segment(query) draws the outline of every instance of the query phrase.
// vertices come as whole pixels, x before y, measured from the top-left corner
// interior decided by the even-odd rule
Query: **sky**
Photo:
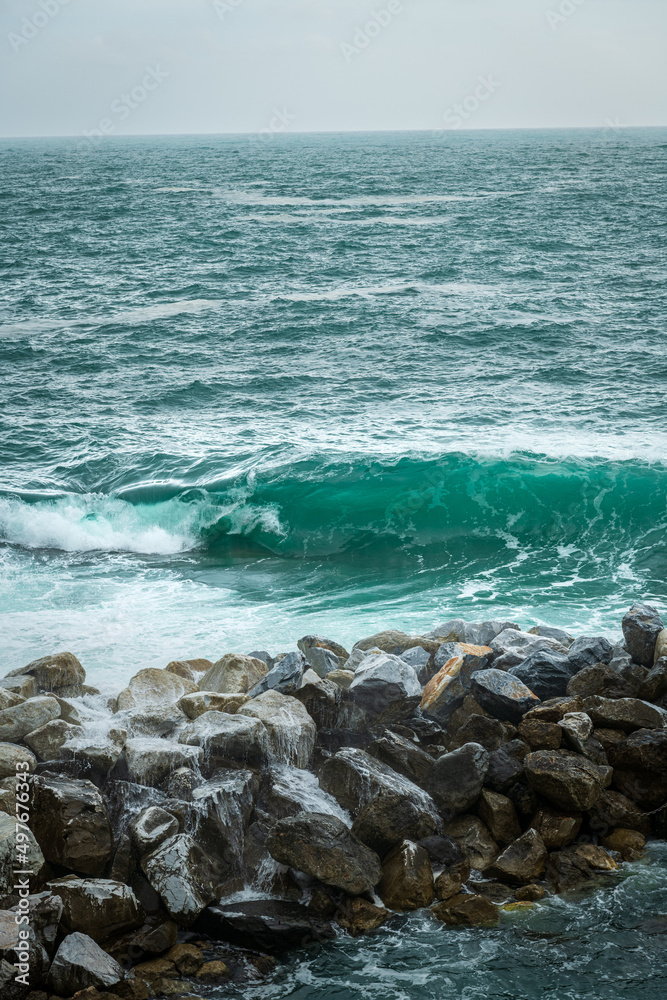
[[[241,132],[554,127],[667,125],[666,0],[279,0],[0,0],[0,136]]]

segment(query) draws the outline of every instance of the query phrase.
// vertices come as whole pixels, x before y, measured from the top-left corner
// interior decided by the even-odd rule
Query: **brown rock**
[[[499,919],[499,912],[498,907],[485,897],[471,894],[462,894],[437,904],[431,910],[432,914],[439,920],[449,926],[488,926],[495,925]]]
[[[617,744],[621,742],[625,739],[626,735],[622,730],[617,730],[605,728],[594,728],[593,735],[598,741],[607,754]]]
[[[544,721],[533,718],[531,719],[523,719],[518,728],[518,736],[534,750],[552,750],[557,749],[561,746],[562,732],[557,723]]]
[[[435,897],[439,900],[447,900],[461,892],[463,884],[467,881],[470,876],[470,869],[467,864],[463,863],[457,865],[453,865],[441,872],[435,879]]]
[[[640,858],[645,846],[646,840],[643,834],[635,830],[618,828],[602,839],[602,845],[605,849],[619,853],[624,861],[632,861]]]
[[[613,767],[617,768],[649,772],[655,775],[667,775],[667,729],[642,729],[634,732],[624,740],[611,748],[609,752],[609,760]]]
[[[631,698],[621,698],[615,699],[593,696],[584,700],[584,710],[590,717],[595,727],[621,729],[629,733],[641,729],[663,729],[665,716],[658,708],[646,702]]]
[[[513,889],[505,883],[494,881],[488,879],[484,880],[470,879],[467,883],[467,887],[472,893],[483,896],[490,900],[497,905],[503,904],[513,898]]]
[[[554,891],[558,893],[570,890],[593,877],[593,873],[585,858],[576,855],[570,847],[569,849],[549,854],[546,866],[546,876]]]
[[[535,814],[531,824],[538,832],[548,850],[562,848],[573,842],[578,834],[582,824],[583,817],[578,813],[564,814],[546,806],[540,808]]]
[[[637,693],[637,697],[644,701],[656,702],[667,694],[667,656],[663,653],[642,682]],[[664,630],[666,636],[667,630]]]
[[[546,891],[544,887],[540,885],[532,883],[517,888],[515,894],[517,901],[524,902],[522,901],[535,902],[544,898]]]
[[[38,691],[58,694],[63,697],[79,697],[82,692],[81,688],[85,681],[85,671],[78,659],[72,653],[62,652],[36,660],[24,667],[10,672],[7,676],[11,678],[34,678]]]
[[[503,846],[511,843],[520,836],[521,830],[515,808],[511,800],[505,796],[484,787],[477,804],[477,813],[488,828],[492,837],[498,844]]]
[[[178,707],[192,721],[208,711],[214,711],[234,714],[250,700],[248,695],[242,694],[224,694],[201,690],[184,695],[178,702]]]
[[[195,976],[199,981],[212,984],[227,980],[231,977],[231,972],[229,968],[224,962],[218,960],[205,963],[201,966]]]
[[[181,975],[194,975],[204,963],[204,957],[202,951],[194,945],[185,943],[174,945],[163,957],[168,961],[172,961]]]
[[[544,873],[547,855],[547,850],[541,838],[535,829],[531,828],[506,848],[486,871],[487,876],[500,879],[511,884],[523,884],[538,878]]]
[[[352,827],[352,833],[364,844],[382,857],[396,845],[404,840],[418,841],[434,835],[438,828],[438,822],[432,811],[420,808],[419,804],[400,794],[385,793],[377,796],[362,809],[356,818]]]
[[[268,672],[267,664],[263,661],[252,657],[234,654],[227,654],[214,664],[199,682],[200,691],[209,691],[230,694],[245,694],[258,683]]]
[[[113,845],[110,823],[105,804],[97,788],[89,780],[76,780],[45,775],[33,779],[33,802],[32,815],[33,831],[47,861],[64,866],[71,871],[93,876],[101,875],[110,859]]]
[[[136,977],[148,983],[152,983],[156,980],[164,978],[177,978],[178,973],[175,963],[163,957],[140,963],[134,966],[134,972]]]
[[[598,835],[605,836],[616,827],[635,830],[647,835],[651,829],[651,819],[647,814],[638,809],[634,802],[622,793],[612,789],[606,789],[589,812],[590,823],[591,827]]]
[[[585,810],[591,808],[600,796],[603,788],[609,785],[612,775],[611,768],[606,768],[596,765],[584,758],[566,751],[538,751],[528,755],[524,762],[525,772],[529,783],[533,789],[557,806],[565,810]]]
[[[632,687],[613,667],[603,663],[597,663],[584,668],[572,677],[567,686],[568,695],[586,697],[598,695],[611,698],[630,697],[634,694]]]
[[[592,869],[599,871],[612,871],[617,869],[618,865],[602,847],[591,844],[583,844],[574,849],[575,853],[578,857],[583,858]]]
[[[430,860],[426,851],[411,841],[404,841],[393,849],[385,858],[382,865],[382,878],[376,890],[385,905],[392,909],[402,911],[413,910],[428,906],[434,901],[434,881]]]
[[[351,936],[356,937],[376,931],[389,918],[390,912],[386,909],[375,905],[360,896],[344,900],[337,912],[334,919],[339,926],[348,931]]]
[[[472,868],[483,870],[497,857],[499,850],[497,843],[492,838],[488,829],[482,821],[476,816],[464,815],[456,817],[444,826],[444,833],[453,838]]]

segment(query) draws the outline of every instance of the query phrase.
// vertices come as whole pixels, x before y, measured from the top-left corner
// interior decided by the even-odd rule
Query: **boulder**
[[[204,759],[204,750],[198,747],[169,742],[163,739],[146,737],[137,737],[127,741],[123,755],[131,780],[139,784],[149,786],[161,785],[176,769],[189,765],[197,767]]]
[[[639,729],[663,729],[667,716],[665,711],[646,702],[631,698],[623,698],[615,699],[592,696],[584,700],[584,710],[591,719],[595,727],[621,729],[629,733]]]
[[[18,866],[35,872],[35,879],[39,878],[44,867],[45,859],[38,843],[32,832],[28,831],[21,831],[24,836],[20,845],[17,843],[17,826],[16,815],[15,811],[10,815],[0,811],[0,903],[14,901],[16,877],[14,873]],[[20,846],[21,854],[17,851]]]
[[[589,716],[584,713],[567,713],[557,725],[561,729],[565,748],[586,756],[584,749],[586,743],[593,733],[593,724]]]
[[[421,698],[421,709],[429,715],[441,721],[446,721],[462,702],[470,688],[472,674],[487,667],[491,656],[490,647],[455,643],[444,643],[439,648],[434,661],[437,671],[427,684]]]
[[[131,822],[129,828],[132,837],[140,854],[146,853],[154,849],[164,840],[178,833],[179,823],[175,816],[169,812],[157,806],[149,806],[140,812]]]
[[[580,813],[573,812],[568,814],[560,812],[548,806],[544,806],[539,808],[532,818],[531,825],[537,832],[541,838],[547,850],[562,848],[573,842],[577,836],[581,827],[583,818]]]
[[[250,700],[248,695],[242,694],[223,694],[215,692],[202,690],[185,695],[178,701],[178,706],[188,719],[194,720],[206,712],[210,711],[225,712],[233,715],[245,704]]]
[[[473,714],[468,717],[463,724],[455,729],[453,737],[449,740],[449,749],[454,750],[468,743],[478,743],[490,752],[496,750],[511,739],[510,733],[515,729],[490,716]],[[453,729],[453,719],[452,724],[449,728]]]
[[[410,841],[406,840],[394,847],[382,862],[381,879],[377,891],[384,904],[391,909],[401,911],[416,910],[430,905],[434,899],[434,879],[429,857],[425,849]]]
[[[25,697],[10,690],[2,686],[2,682],[0,679],[0,711],[20,704],[25,701]],[[36,684],[35,689],[31,694],[36,694]]]
[[[41,761],[54,761],[63,759],[71,755],[66,748],[70,739],[81,733],[81,727],[70,724],[61,719],[56,719],[49,722],[28,734],[24,739],[26,743]]]
[[[211,667],[200,681],[199,686],[200,691],[214,692],[224,694],[246,694],[268,674],[267,664],[259,658],[237,654],[228,654],[219,660]]]
[[[361,640],[354,644],[352,654],[356,649],[364,652],[377,647],[383,652],[395,654],[399,656],[408,649],[419,646],[431,653],[435,653],[439,644],[435,641],[422,636],[411,636],[398,630],[387,630]]]
[[[441,642],[457,642],[478,645],[487,645],[498,635],[508,629],[519,630],[519,626],[512,622],[499,620],[489,621],[478,623],[467,622],[462,619],[451,619],[439,625],[431,632],[427,634],[426,638],[434,638]]]
[[[636,830],[617,828],[602,838],[602,847],[609,851],[615,852],[621,855],[623,861],[634,861],[639,860],[645,847],[646,839],[644,835]]]
[[[49,989],[57,995],[69,997],[78,992],[90,988],[104,991],[121,983],[125,977],[124,970],[110,955],[106,954],[92,938],[83,933],[76,932],[64,938],[57,951],[50,969],[48,980]]]
[[[664,708],[664,699],[667,694],[667,657],[664,656],[657,660],[655,664],[643,681],[640,687],[636,693],[639,699],[652,702],[662,701]],[[665,636],[667,636],[667,630],[664,630]]]
[[[105,803],[95,785],[91,781],[70,779],[45,774],[33,778],[32,828],[46,860],[75,872],[91,876],[101,876],[111,858],[113,843],[110,823]]]
[[[600,846],[591,844],[581,844],[576,846],[572,849],[577,856],[583,858],[592,869],[600,872],[617,870],[618,866],[617,862]]]
[[[280,658],[266,675],[248,690],[251,698],[270,690],[274,690],[281,694],[288,695],[294,694],[300,686],[307,665],[304,655],[299,651],[292,651]]]
[[[15,743],[23,740],[25,736],[42,726],[60,716],[60,707],[54,696],[40,695],[31,698],[17,705],[0,711],[0,742]]]
[[[113,727],[108,730],[105,736],[99,736],[80,727],[74,735],[70,734],[68,741],[60,753],[66,759],[70,758],[104,774],[112,770],[120,758],[127,741],[127,730]]]
[[[429,777],[428,789],[443,816],[450,817],[458,813],[466,812],[479,798],[489,766],[489,754],[480,744],[469,743],[458,749],[442,755],[435,761]]]
[[[304,654],[308,667],[314,671],[319,677],[324,678],[330,673],[339,668],[340,662],[339,657],[328,649],[317,646],[311,646]]]
[[[598,663],[609,663],[613,655],[613,647],[605,637],[598,637],[584,636],[576,639],[569,648],[568,657],[571,667],[571,674],[574,674],[588,666]]]
[[[419,703],[421,695],[421,686],[414,669],[397,655],[385,654],[364,660],[357,669],[349,690],[350,697],[372,720],[389,719],[399,719],[408,717]]]
[[[353,748],[344,748],[325,761],[320,771],[320,784],[324,790],[331,794],[341,806],[355,816],[373,799],[380,794],[396,794],[408,799],[419,809],[433,816],[435,822],[439,823],[440,819],[436,806],[430,795],[408,779],[394,771],[389,767],[362,750]]]
[[[380,861],[376,854],[363,844],[337,817],[320,813],[303,813],[299,816],[282,819],[272,827],[267,842],[267,848],[272,857],[279,862],[318,879],[325,884],[342,890],[351,895],[358,895],[372,890],[381,878]]]
[[[486,777],[486,784],[493,790],[499,793],[505,793],[518,781],[522,779],[524,772],[524,761],[531,748],[519,738],[511,741],[498,749],[489,754],[489,765]]]
[[[37,762],[36,758],[32,752],[23,746],[18,746],[11,743],[0,743],[0,780],[7,778],[15,778],[17,773],[17,764],[23,765],[27,764],[27,768],[21,766],[21,770],[26,774],[34,772]]]
[[[434,664],[434,655],[418,645],[405,651],[401,654],[401,658],[414,669],[421,684],[426,684],[437,671]]]
[[[118,881],[106,879],[85,879],[69,876],[48,883],[47,888],[62,900],[62,926],[67,933],[84,932],[98,944],[102,944],[118,932],[141,926],[145,915],[132,889]]]
[[[470,867],[464,862],[449,867],[440,872],[435,879],[434,887],[435,891],[435,898],[438,900],[447,900],[460,893],[464,884],[470,876]]]
[[[560,747],[563,735],[561,728],[557,723],[545,721],[532,717],[532,712],[523,718],[518,727],[518,737],[533,750],[545,749],[554,750]]]
[[[627,651],[636,663],[651,668],[654,663],[657,640],[663,629],[663,622],[657,610],[648,604],[636,603],[630,609],[623,618],[622,623],[623,634]]]
[[[509,673],[520,680],[540,699],[544,700],[565,695],[573,672],[571,664],[566,653],[559,653],[548,650],[534,650],[521,664],[509,668]]]
[[[518,723],[526,712],[535,707],[539,702],[537,696],[521,681],[502,670],[490,669],[472,674],[471,693],[481,706],[493,716],[504,721]]]
[[[301,948],[314,941],[321,942],[335,937],[335,932],[330,922],[318,916],[301,904],[273,898],[268,899],[244,900],[227,904],[223,903],[208,907],[198,919],[194,929],[217,940],[228,941],[245,949],[253,948],[265,953],[273,954],[292,949]]]
[[[609,750],[609,762],[615,768],[644,771],[658,775],[667,775],[667,729],[641,729],[634,732]]]
[[[497,878],[512,885],[521,885],[539,878],[543,874],[547,858],[547,850],[540,836],[534,828],[530,828],[502,852],[491,866],[487,868],[485,874],[493,878]]]
[[[613,789],[605,789],[595,804],[588,812],[591,829],[600,835],[606,835],[611,830],[617,827],[632,829],[647,835],[651,829],[651,817],[638,808],[632,800],[620,792]]]
[[[466,926],[470,927],[483,926],[493,926],[499,922],[499,908],[485,896],[469,894],[457,895],[432,907],[431,912],[434,917],[448,926]]]
[[[482,821],[476,816],[465,815],[456,817],[445,824],[444,832],[453,839],[461,851],[465,860],[469,862],[471,868],[483,870],[497,857],[499,850],[497,843],[492,838],[488,829]]]
[[[140,671],[131,678],[127,686],[118,696],[118,711],[147,710],[174,706],[184,695],[197,690],[197,684],[177,675],[158,668],[147,668]]]
[[[562,629],[550,626],[539,625],[528,630],[528,634],[550,638],[555,640],[568,649],[575,640],[573,636],[566,631]]]
[[[243,714],[230,715],[225,713],[210,711],[185,726],[180,735],[181,744],[200,747],[204,750],[204,757],[212,769],[222,766],[227,762],[235,762],[253,766],[262,766],[267,763],[270,753],[269,735],[263,721]]]
[[[509,798],[490,789],[484,788],[481,793],[477,806],[477,812],[489,831],[492,837],[499,845],[504,846],[516,840],[521,835],[521,829],[514,804]]]
[[[652,811],[659,809],[667,804],[667,776],[644,770],[615,767],[613,780],[615,788],[625,796],[631,799],[642,809]]]
[[[64,697],[78,697],[83,693],[82,689],[86,676],[85,671],[78,659],[72,653],[64,652],[38,659],[24,667],[10,672],[6,678],[34,678],[38,692],[54,693]]]
[[[492,651],[494,669],[507,670],[521,663],[531,654],[539,650],[545,650],[563,654],[567,654],[567,648],[557,641],[545,636],[539,636],[512,628],[507,628],[490,640],[489,645]]]
[[[185,716],[177,704],[169,705],[163,705],[137,709],[122,713],[123,722],[132,737],[145,736],[151,738],[172,736],[179,726],[186,721]]]
[[[418,784],[425,783],[433,767],[433,758],[414,742],[389,730],[385,730],[384,735],[376,740],[368,746],[367,752],[372,756],[408,779]]]
[[[419,843],[427,852],[435,870],[466,864],[463,852],[454,839],[450,836],[437,835],[422,839]]]
[[[563,850],[550,853],[547,860],[545,875],[553,890],[558,893],[573,889],[594,877],[595,873],[584,857],[577,853],[573,846]]]
[[[310,669],[304,673],[300,687],[292,696],[300,701],[315,724],[317,729],[338,729],[346,718],[348,705],[342,706],[343,699],[342,688],[328,678],[322,679]]]
[[[303,654],[307,656],[308,650],[316,648],[323,649],[332,653],[339,659],[341,668],[345,661],[349,658],[349,654],[345,647],[334,641],[324,637],[315,635],[308,635],[298,640],[297,647]]]
[[[622,675],[609,664],[601,663],[596,663],[584,668],[572,676],[568,684],[566,693],[571,696],[578,696],[584,698],[595,695],[613,698],[628,697],[634,694],[631,686]]]
[[[207,852],[220,859],[229,867],[237,865],[241,858],[245,834],[255,802],[259,781],[254,771],[235,768],[218,770],[209,781],[202,783],[192,791],[191,798],[197,833],[197,841]],[[271,772],[269,780],[275,779],[275,773]]]
[[[189,927],[214,897],[215,866],[190,835],[182,833],[169,838],[160,844],[156,850],[141,858],[141,866],[149,883],[158,895],[169,915],[183,926]]]
[[[610,785],[612,774],[611,768],[596,765],[586,759],[562,750],[557,751],[539,751],[528,754],[524,761],[524,769],[530,786],[554,805],[565,810],[583,811],[591,808],[600,796],[604,787]]]
[[[427,809],[401,794],[382,792],[363,807],[357,816],[352,827],[353,834],[362,842],[382,857],[386,854],[397,844],[405,840],[418,841],[435,835],[441,826],[431,810]]]
[[[263,724],[268,735],[269,748],[272,755],[281,762],[301,768],[307,768],[311,762],[317,737],[316,726],[303,704],[295,698],[282,694],[275,690],[269,690],[255,697],[239,709],[237,718],[243,716],[258,720]]]
[[[356,897],[343,900],[334,917],[336,923],[349,933],[352,937],[356,937],[373,932],[383,925],[390,916],[390,912],[385,908],[376,906],[362,897]]]
[[[348,690],[354,678],[354,672],[347,669],[338,669],[327,675],[327,679],[330,683],[334,683],[342,690]]]

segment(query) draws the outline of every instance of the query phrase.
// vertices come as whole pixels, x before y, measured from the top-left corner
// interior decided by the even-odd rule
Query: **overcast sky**
[[[240,132],[288,128],[292,131],[583,126],[667,124],[667,58],[667,0],[147,0],[145,0],[0,0],[0,135],[78,135],[101,126],[114,134]]]

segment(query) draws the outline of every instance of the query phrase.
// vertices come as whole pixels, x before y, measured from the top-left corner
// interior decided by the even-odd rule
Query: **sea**
[[[65,649],[77,654],[94,686],[116,693],[135,671],[181,659],[255,650],[287,651],[305,634],[320,633],[347,645],[390,626],[421,634],[449,618],[509,618],[525,628],[544,623],[617,639],[623,612],[638,598],[667,611],[667,129],[602,129],[373,133],[17,139],[0,139],[0,672]],[[667,911],[667,855],[658,847],[634,877],[572,909],[560,899],[514,922],[517,944],[509,953],[502,932],[444,932],[411,917],[414,934],[338,941],[282,970],[256,994],[268,998],[636,998],[667,984],[666,936],[635,928]]]

